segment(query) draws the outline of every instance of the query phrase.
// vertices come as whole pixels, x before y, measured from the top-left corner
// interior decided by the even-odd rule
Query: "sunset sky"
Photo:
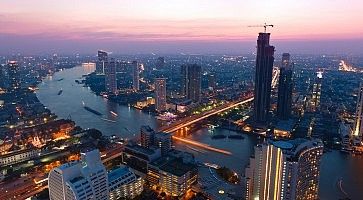
[[[264,28],[249,28],[248,25],[258,25],[267,22],[275,25],[274,29],[269,29],[272,34],[272,42],[280,51],[288,50],[305,53],[310,51],[326,53],[357,53],[363,50],[363,0],[357,0],[189,0],[61,0],[0,0],[0,53],[13,52],[38,53],[51,51],[69,53],[91,53],[100,48],[121,53],[146,53],[150,52],[169,53],[228,53],[249,52],[254,50],[257,33]]]

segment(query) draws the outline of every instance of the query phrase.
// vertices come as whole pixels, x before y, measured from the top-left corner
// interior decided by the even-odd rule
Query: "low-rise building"
[[[0,166],[6,166],[18,163],[29,160],[33,159],[39,156],[40,152],[40,150],[31,148],[32,149],[28,149],[11,152],[6,154],[0,155]]]
[[[162,191],[171,196],[180,197],[186,193],[188,189],[191,189],[192,185],[197,182],[198,172],[197,166],[193,160],[187,159],[183,159],[183,157],[175,156],[172,152],[169,155],[161,157],[161,158],[151,163],[149,167],[147,179],[150,185],[157,187],[157,186],[161,187]]]

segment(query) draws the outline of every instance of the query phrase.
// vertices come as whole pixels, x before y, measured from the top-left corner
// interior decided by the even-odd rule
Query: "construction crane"
[[[264,33],[266,33],[267,27],[274,27],[274,25],[270,24],[269,24],[264,23],[264,25],[257,25],[247,26],[250,27],[264,27]]]

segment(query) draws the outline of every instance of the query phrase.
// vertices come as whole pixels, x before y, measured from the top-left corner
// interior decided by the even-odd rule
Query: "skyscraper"
[[[158,57],[156,63],[156,68],[159,69],[163,68],[165,64],[165,60],[164,57]]]
[[[310,140],[300,138],[295,140],[270,142],[270,144],[263,144],[255,147],[255,153],[254,157],[250,159],[250,166],[246,170],[246,200],[253,200],[258,199],[261,200],[281,200],[279,199],[313,200],[318,199],[318,191],[320,172],[320,164],[323,151],[323,145],[322,141],[318,139]]]
[[[105,73],[105,69],[108,61],[108,53],[106,51],[100,50],[98,52],[98,60],[96,64],[96,73],[99,74],[103,74]]]
[[[211,90],[215,90],[216,88],[216,79],[214,75],[213,74],[209,74],[208,77],[208,88]]]
[[[292,71],[292,65],[290,62],[290,54],[286,53],[285,52],[282,56],[282,63],[280,68],[280,72],[278,90],[277,112],[277,116],[281,119],[286,120],[290,117],[291,114],[292,98],[293,82],[292,77],[293,72]]]
[[[133,71],[133,90],[135,91],[139,91],[139,78],[140,80],[139,73],[139,65],[137,61],[133,61],[132,63]]]
[[[181,74],[182,78],[181,83],[181,94],[194,102],[200,102],[201,96],[201,66],[196,64],[189,64],[185,65],[181,65]]]
[[[268,115],[270,108],[271,85],[272,79],[272,74],[274,58],[274,47],[269,44],[270,37],[270,33],[259,33],[257,44],[257,51],[256,64],[255,79],[254,102],[254,122],[259,125],[266,125],[268,119]]]
[[[156,105],[155,107],[158,112],[167,110],[166,109],[166,79],[164,78],[156,78],[155,81],[155,95]]]
[[[363,131],[363,81],[360,85],[359,91],[358,94],[356,111],[354,127],[352,134],[355,137],[359,137],[357,138],[362,139]]]
[[[7,70],[9,82],[9,89],[10,91],[14,91],[20,88],[20,75],[18,63],[15,61],[9,61],[9,63],[7,65]]]
[[[100,158],[100,153],[98,150],[94,150],[86,153],[81,153],[81,161],[77,161],[65,164],[53,169],[49,174],[48,186],[49,188],[49,196],[50,200],[81,199],[104,200],[109,199],[108,176],[105,168]]]
[[[323,72],[317,72],[317,74],[312,87],[312,92],[311,97],[309,110],[312,112],[313,112],[317,111],[320,107],[321,90],[322,86]]]
[[[105,73],[105,81],[106,91],[110,93],[117,94],[117,88],[116,71],[116,62],[112,59],[106,64]]]

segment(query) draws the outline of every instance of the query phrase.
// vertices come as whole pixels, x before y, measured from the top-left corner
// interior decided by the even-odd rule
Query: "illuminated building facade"
[[[194,162],[187,162],[181,157],[177,157],[169,155],[168,156],[164,156],[157,160],[151,163],[148,172],[147,178],[149,182],[152,186],[159,186],[163,192],[164,192],[168,195],[176,197],[181,197],[186,193],[188,189],[191,189],[192,185],[197,182],[198,174],[197,165],[194,164]]]
[[[363,83],[361,83],[360,86],[358,94],[356,111],[354,127],[352,134],[353,136],[354,137],[362,139],[363,131]]]
[[[117,88],[116,71],[116,63],[113,58],[112,60],[111,58],[110,62],[108,62],[105,68],[105,81],[106,91],[110,93],[117,94],[118,92]]]
[[[181,74],[182,78],[181,83],[181,95],[186,97],[186,98],[191,100],[196,103],[200,102],[201,96],[201,66],[196,64],[188,64],[186,65],[182,65],[181,68]]]
[[[124,166],[123,166],[113,170],[108,173],[108,178],[110,193],[110,199],[112,200],[123,199],[133,199],[137,196],[141,194],[143,190],[143,185],[144,181],[141,177],[137,176],[132,172],[130,171],[128,167]]]
[[[98,74],[103,74],[105,73],[105,69],[108,61],[108,53],[106,51],[100,50],[98,52],[98,59],[96,63],[96,71],[94,71]]]
[[[255,75],[254,103],[254,111],[253,109],[254,122],[258,125],[266,125],[268,119],[268,115],[270,108],[271,89],[272,75],[273,66],[274,58],[274,46],[271,46],[269,42],[270,40],[270,33],[259,33],[257,44],[256,68]]]
[[[255,157],[250,159],[250,166],[246,170],[246,199],[253,200],[257,199],[262,200],[280,199],[282,189],[282,185],[283,165],[285,161],[285,157],[280,149],[272,145],[258,145],[255,149]]]
[[[250,166],[246,170],[245,176],[246,180],[246,199],[251,200],[259,199],[260,200],[278,200],[282,199],[293,200],[313,200],[318,199],[318,195],[320,171],[320,164],[323,151],[323,144],[321,140],[316,139],[312,140],[302,139],[294,139],[296,140],[271,142],[268,144],[258,145],[255,149],[255,156],[250,161]]]
[[[156,78],[155,81],[155,98],[156,102],[155,107],[157,112],[165,111],[166,109],[167,102],[166,101],[166,79],[164,78]]]
[[[292,69],[292,65],[290,62],[290,54],[286,53],[285,52],[282,56],[282,64],[280,68],[280,72],[278,88],[278,92],[277,111],[277,117],[280,119],[285,120],[289,119],[289,118],[291,114],[292,98],[293,82],[292,77],[293,73]]]
[[[133,73],[133,90],[137,92],[138,90],[139,92],[140,87],[139,85],[140,81],[139,66],[138,62],[137,61],[133,61],[132,63]]]

